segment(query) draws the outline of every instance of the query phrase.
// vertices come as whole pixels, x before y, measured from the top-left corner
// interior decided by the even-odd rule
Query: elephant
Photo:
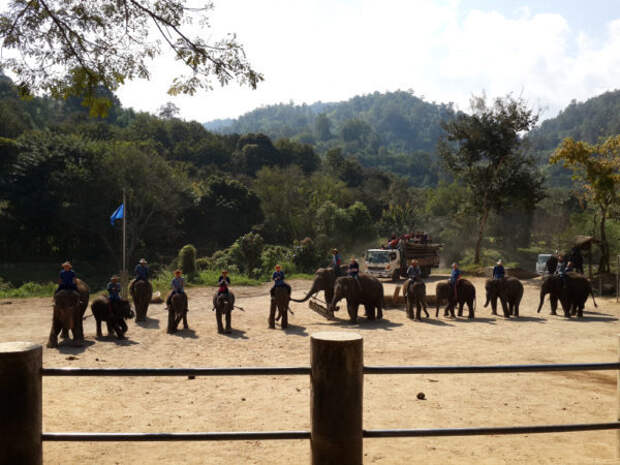
[[[409,280],[406,288],[404,288],[403,293],[406,300],[408,318],[414,319],[413,308],[415,304],[416,310],[415,319],[421,320],[421,312],[423,309],[428,319],[429,315],[426,304],[426,287],[424,282],[419,280]]]
[[[231,292],[213,295],[213,305],[215,309],[218,329],[218,333],[224,333],[228,334],[231,333],[231,316],[235,300],[234,294]],[[222,315],[225,315],[226,328],[224,329],[222,321]]]
[[[349,276],[341,277],[337,278],[334,287],[333,297],[331,301],[328,305],[329,310],[333,311],[338,310],[337,304],[342,298],[346,298],[347,302],[347,308],[351,323],[357,323],[358,309],[360,304],[364,305],[366,311],[366,315],[369,320],[381,319],[383,315],[382,313],[384,292],[382,283],[376,278],[364,273],[360,273],[357,279]]]
[[[565,317],[569,318],[574,310],[578,318],[582,318],[585,302],[590,294],[596,308],[597,306],[592,289],[591,284],[587,278],[577,273],[571,272],[566,274],[565,283],[562,282],[562,278],[556,275],[547,277],[542,284],[540,294],[540,303],[537,312],[540,312],[544,301],[545,295],[549,292],[552,309],[551,314],[556,314],[557,301],[559,300],[562,306]]]
[[[499,298],[504,313],[504,317],[508,318],[512,315],[518,317],[519,315],[519,307],[524,291],[522,283],[516,277],[505,277],[500,279],[488,279],[485,284],[486,294],[486,302],[484,305],[485,309],[491,302],[492,312],[493,315],[497,315],[497,299]]]
[[[281,328],[286,329],[288,325],[288,310],[290,298],[290,294],[287,288],[282,286],[274,287],[274,294],[271,298],[269,320],[268,318],[269,328],[275,329],[276,311],[277,308],[279,314],[278,319],[281,318]]]
[[[83,316],[88,305],[89,295],[90,291],[88,285],[80,279],[76,279],[77,291],[67,290],[60,290],[54,296],[54,302],[53,319],[48,342],[46,346],[52,348],[58,346],[58,334],[62,331],[68,335],[68,330],[72,331],[74,345],[81,346],[84,340],[83,329]]]
[[[462,316],[464,304],[468,305],[469,310],[468,319],[474,319],[475,315],[476,292],[475,287],[471,282],[466,279],[460,279],[457,284],[457,288],[456,297],[452,287],[448,281],[442,282],[438,282],[436,286],[436,318],[439,314],[440,301],[447,299],[448,303],[443,316],[451,315],[454,319],[454,308],[458,302],[459,307],[458,312],[458,317]]]
[[[168,316],[167,333],[171,334],[177,331],[177,327],[182,318],[183,324],[184,329],[188,329],[187,314],[187,295],[184,293],[172,293],[172,290],[165,301],[169,302],[168,309]]]
[[[325,300],[328,304],[332,301],[334,293],[334,287],[337,276],[332,267],[327,267],[325,268],[319,268],[315,273],[315,277],[311,288],[307,293],[305,297],[301,299],[297,299],[291,298],[292,301],[297,302],[305,302],[312,296],[323,290],[325,294]]]
[[[136,311],[135,310],[136,317],[136,321],[145,321],[148,308],[153,292],[152,285],[149,281],[139,280],[133,280],[129,287]]]
[[[134,313],[131,308],[128,300],[122,299],[111,307],[109,298],[105,296],[100,296],[91,303],[91,310],[96,321],[96,329],[98,338],[102,337],[101,325],[104,320],[107,325],[108,335],[112,335],[114,331],[119,339],[124,339],[124,335],[128,328],[125,319],[129,319],[134,317]]]

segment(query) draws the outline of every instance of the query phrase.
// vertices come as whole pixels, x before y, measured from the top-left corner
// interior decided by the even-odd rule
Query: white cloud
[[[591,40],[582,31],[574,30],[560,14],[531,14],[529,9],[521,7],[513,17],[497,11],[464,11],[459,1],[352,1],[332,1],[226,0],[217,3],[212,22],[214,38],[223,32],[236,31],[254,66],[265,74],[266,80],[255,92],[233,85],[194,97],[169,98],[164,93],[178,67],[169,59],[161,59],[153,64],[153,81],[129,83],[118,94],[125,105],[152,111],[169,99],[181,107],[183,117],[204,121],[220,117],[233,117],[259,106],[288,101],[305,102],[343,100],[360,93],[411,88],[428,99],[443,102],[453,101],[466,110],[470,96],[484,91],[491,97],[513,93],[523,95],[531,104],[547,110],[544,115],[550,116],[573,99],[582,100],[616,87],[620,77],[620,21],[609,17],[608,35],[602,43]]]

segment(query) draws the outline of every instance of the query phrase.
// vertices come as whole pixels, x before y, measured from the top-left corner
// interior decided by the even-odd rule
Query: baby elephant
[[[111,308],[109,299],[103,295],[95,299],[91,305],[92,313],[96,320],[97,332],[97,337],[102,337],[101,323],[105,321],[107,325],[108,335],[112,335],[115,331],[118,339],[124,339],[124,335],[128,328],[125,319],[134,318],[134,313],[131,309],[129,302],[125,299],[118,300]]]

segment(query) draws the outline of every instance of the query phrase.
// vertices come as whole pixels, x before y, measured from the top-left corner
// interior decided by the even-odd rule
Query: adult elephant
[[[356,323],[358,314],[359,304],[364,305],[366,311],[366,315],[369,320],[382,319],[383,299],[384,295],[382,283],[376,278],[364,273],[360,273],[357,279],[349,276],[336,278],[332,300],[328,304],[329,311],[335,311],[338,309],[336,305],[341,299],[345,298],[347,302],[347,308],[351,323]]]
[[[413,307],[416,307],[415,319],[421,320],[421,312],[423,309],[428,319],[429,315],[426,304],[426,287],[424,282],[419,280],[414,281],[410,280],[408,283],[406,288],[404,288],[403,293],[406,300],[407,317],[414,320],[414,314]]]
[[[440,301],[447,300],[448,304],[444,312],[444,316],[449,315],[454,318],[455,317],[454,308],[458,303],[458,317],[462,316],[464,304],[467,304],[469,310],[468,319],[474,319],[475,314],[476,291],[474,286],[468,279],[460,279],[457,284],[456,297],[454,290],[448,281],[442,282],[438,282],[436,286],[436,318],[439,314]]]
[[[71,330],[73,337],[73,344],[77,346],[81,346],[84,340],[83,329],[83,316],[87,307],[89,298],[89,286],[83,281],[76,278],[77,291],[69,290],[61,290],[54,294],[54,300],[53,319],[47,346],[51,348],[58,346],[58,334],[62,331],[67,333]]]
[[[168,310],[168,316],[167,333],[171,334],[177,331],[178,325],[182,319],[184,329],[188,329],[187,314],[187,295],[184,293],[174,293],[165,300],[169,301]]]
[[[516,277],[506,277],[499,279],[488,279],[485,284],[486,296],[485,309],[491,302],[492,312],[493,315],[497,315],[497,301],[499,298],[503,310],[504,316],[508,319],[511,315],[519,317],[519,307],[524,291],[522,283]]]
[[[218,333],[224,333],[228,334],[231,333],[231,316],[235,300],[234,294],[231,292],[213,295],[213,303],[216,313],[216,318],[218,330]],[[225,328],[223,327],[222,316],[225,316]]]
[[[275,329],[276,311],[277,310],[279,314],[278,319],[281,318],[281,328],[286,329],[288,325],[288,310],[290,298],[290,294],[285,286],[279,286],[274,288],[274,294],[271,298],[269,319],[268,320],[269,328]]]
[[[546,294],[549,293],[552,307],[552,314],[555,314],[554,303],[554,298],[557,306],[557,299],[562,305],[565,317],[570,318],[572,313],[576,313],[578,318],[583,318],[583,310],[588,297],[591,295],[595,307],[597,307],[591,284],[587,278],[577,273],[570,272],[566,274],[564,284],[559,276],[551,276],[545,279],[541,287],[540,296],[540,301],[537,313],[541,310],[544,300]]]
[[[315,273],[315,277],[311,288],[307,293],[305,297],[301,299],[297,299],[291,298],[292,301],[297,302],[305,302],[312,296],[321,291],[324,291],[326,303],[330,303],[333,299],[335,282],[337,277],[333,267],[328,267],[324,268],[319,268]]]
[[[129,319],[134,317],[134,312],[132,311],[128,300],[122,299],[111,307],[109,298],[105,296],[100,296],[91,303],[91,310],[96,322],[96,330],[98,338],[102,337],[101,325],[105,320],[107,327],[109,337],[115,332],[118,339],[123,339],[128,327],[124,320]]]
[[[145,321],[148,308],[153,292],[152,285],[149,281],[139,280],[134,280],[130,285],[130,289],[136,312],[136,321]]]

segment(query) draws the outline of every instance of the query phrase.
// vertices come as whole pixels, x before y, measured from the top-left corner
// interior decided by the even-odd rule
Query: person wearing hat
[[[494,280],[499,280],[504,278],[505,276],[505,271],[502,262],[501,258],[494,267],[493,270],[492,276]]]
[[[135,281],[141,280],[148,281],[149,270],[147,266],[147,261],[143,258],[141,258],[136,266],[134,271],[135,277]]]
[[[291,286],[284,281],[285,277],[284,273],[281,269],[281,267],[278,263],[275,267],[275,271],[272,275],[272,279],[274,282],[274,284],[270,291],[270,295],[274,298],[276,287],[283,287],[287,288],[290,297],[291,291]]]
[[[403,290],[403,295],[406,295],[409,283],[412,281],[421,280],[421,270],[416,259],[412,259],[410,265],[407,269],[407,275],[408,277],[403,284],[402,288]]]
[[[120,291],[121,293],[121,287],[119,281],[119,277],[115,275],[110,278],[110,282],[107,285],[108,296],[110,305],[110,310],[112,311],[115,304],[121,300]]]
[[[171,286],[172,290],[169,295],[166,302],[169,307],[170,301],[174,294],[180,294],[186,296],[185,303],[186,301],[186,306],[185,310],[187,311],[187,297],[184,291],[184,286],[185,282],[182,276],[182,272],[179,268],[174,271],[174,277],[171,282]]]
[[[218,279],[218,290],[217,295],[223,294],[227,294],[229,293],[228,286],[231,282],[229,277],[228,276],[228,272],[227,270],[223,270],[219,278]]]
[[[335,272],[336,276],[336,277],[341,276],[341,270],[342,260],[341,256],[338,251],[335,247],[332,251],[333,258],[332,259],[332,266]]]
[[[72,268],[71,262],[67,261],[62,264],[62,270],[60,273],[58,283],[59,285],[55,292],[55,294],[62,290],[70,290],[77,291],[76,275]]]

